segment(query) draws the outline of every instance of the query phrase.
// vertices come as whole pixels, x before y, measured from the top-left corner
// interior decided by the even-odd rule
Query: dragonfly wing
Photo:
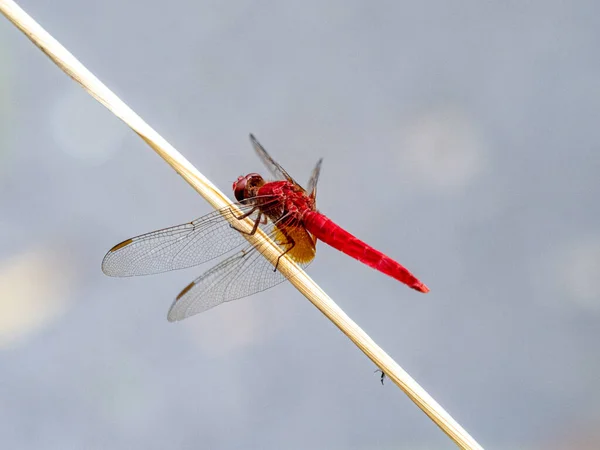
[[[194,266],[210,260],[247,243],[246,239],[238,232],[232,229],[226,218],[236,217],[235,213],[228,207],[219,211],[215,211],[188,223],[147,233],[127,240],[113,247],[105,256],[102,263],[102,269],[106,275],[121,277],[152,274]],[[238,204],[237,207],[244,213],[251,211],[253,206]],[[257,211],[249,217],[256,218]]]
[[[180,293],[170,308],[167,319],[172,322],[181,320],[214,307],[222,303],[245,297],[270,288],[287,280],[286,276],[274,268],[270,261],[262,256],[269,244],[264,241],[255,246],[248,246],[241,251],[224,260],[192,282]],[[303,228],[299,227],[293,230],[286,230],[288,235],[293,236],[295,244],[288,254],[302,267],[306,267],[311,263],[315,253],[314,238]],[[286,249],[286,243],[284,235],[277,226],[273,226],[268,236],[278,244],[282,250]]]
[[[273,175],[279,179],[285,179],[295,184],[298,184],[267,152],[254,136],[255,135],[251,134],[249,136],[254,149],[263,163],[271,173]]]
[[[322,164],[323,160],[321,157],[313,170],[307,186],[307,190],[310,196],[314,199],[316,199],[317,185],[321,169]]]

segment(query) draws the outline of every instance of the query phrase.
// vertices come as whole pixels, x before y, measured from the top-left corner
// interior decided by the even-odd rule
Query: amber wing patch
[[[290,226],[283,226],[279,225],[275,235],[275,242],[285,251],[290,248],[292,242],[294,242],[294,246],[286,254],[299,264],[304,264],[313,260],[317,251],[315,245],[316,240],[307,230],[302,227]]]

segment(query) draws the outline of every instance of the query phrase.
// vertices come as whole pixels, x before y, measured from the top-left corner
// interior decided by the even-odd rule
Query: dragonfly
[[[267,152],[251,133],[250,140],[256,153],[276,180],[268,181],[256,173],[239,176],[232,186],[236,200],[235,207],[225,207],[190,222],[144,234],[121,242],[108,251],[102,262],[102,270],[107,276],[126,277],[160,273],[199,265],[231,252],[232,254],[194,280],[181,291],[170,307],[167,318],[170,322],[182,320],[226,302],[252,295],[278,285],[294,275],[284,275],[277,268],[284,254],[304,269],[314,260],[318,240],[422,293],[426,293],[430,290],[401,264],[355,237],[316,209],[317,184],[321,170],[322,158],[317,163],[304,190]],[[272,244],[268,240],[275,243],[280,251],[275,264],[262,256]],[[250,245],[244,234],[259,235],[257,243]],[[252,225],[249,231],[240,222],[249,220]]]

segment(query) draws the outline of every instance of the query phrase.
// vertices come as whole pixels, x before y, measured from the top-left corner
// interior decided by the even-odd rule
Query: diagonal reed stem
[[[231,204],[227,197],[222,193],[163,138],[101,82],[58,42],[12,0],[0,0],[0,11],[57,65],[91,95],[129,126],[134,131],[203,197],[215,208],[219,209]],[[320,287],[288,258],[282,258],[278,269],[286,275],[295,274],[289,281],[330,320],[397,385],[401,388],[416,405],[426,414],[462,449],[483,449],[480,445],[412,378],[388,355],[323,292]],[[278,249],[273,243],[271,249],[265,255],[273,264],[278,255]],[[255,235],[248,237],[251,242],[256,239]]]

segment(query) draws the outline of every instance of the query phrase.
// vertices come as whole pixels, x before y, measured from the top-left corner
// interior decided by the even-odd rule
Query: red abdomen
[[[383,273],[392,277],[418,291],[425,293],[429,292],[427,286],[421,282],[403,266],[394,260],[365,243],[343,229],[325,216],[315,211],[307,211],[303,217],[303,222],[307,230],[320,240],[353,258]]]

